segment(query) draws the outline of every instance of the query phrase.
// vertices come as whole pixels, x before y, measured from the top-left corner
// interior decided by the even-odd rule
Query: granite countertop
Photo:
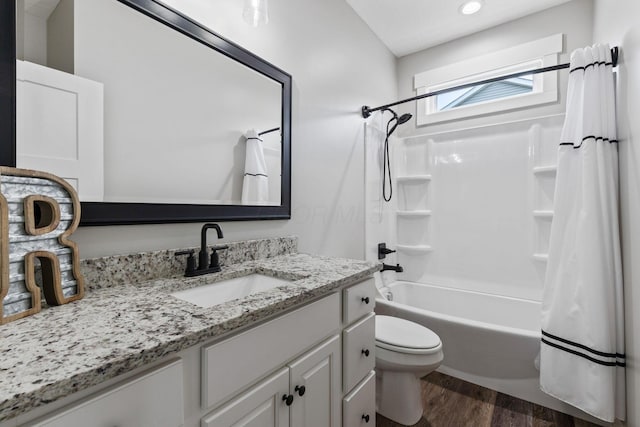
[[[96,287],[80,301],[46,310],[32,316],[0,326],[0,421],[6,420],[177,352],[226,334],[260,320],[309,301],[364,278],[379,270],[379,263],[297,254],[287,254],[264,259],[243,262],[224,267],[222,272],[187,279],[180,277],[153,280],[135,284],[121,284],[104,288]],[[220,280],[238,277],[255,272],[291,280],[291,284],[208,308],[202,308],[168,295],[173,292]]]

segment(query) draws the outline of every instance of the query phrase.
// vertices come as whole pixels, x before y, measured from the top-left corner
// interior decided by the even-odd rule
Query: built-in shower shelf
[[[555,174],[557,170],[557,166],[553,165],[549,166],[544,166],[534,167],[533,169],[533,173],[536,174]]]
[[[432,176],[428,174],[424,174],[426,175],[413,175],[399,176],[396,178],[398,183],[399,183],[408,182],[406,183],[415,182],[424,182],[432,180]]]
[[[396,247],[397,251],[409,254],[422,254],[427,253],[432,251],[432,247],[428,245],[403,245],[397,244]]]
[[[548,259],[548,254],[544,253],[537,253],[532,255],[535,260],[546,262]]]
[[[397,216],[402,217],[422,217],[429,216],[433,213],[432,212],[431,210],[401,210],[397,211]]]
[[[555,213],[551,210],[535,210],[533,211],[533,215],[534,217],[543,218],[552,218],[554,214]]]

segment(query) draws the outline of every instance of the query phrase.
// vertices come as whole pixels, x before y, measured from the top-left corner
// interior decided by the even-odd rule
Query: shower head
[[[398,118],[398,123],[396,124],[400,125],[405,123],[409,121],[412,117],[412,115],[408,113],[407,113],[405,114],[404,114]]]
[[[412,115],[407,113],[398,117],[397,113],[389,108],[383,108],[381,112],[387,111],[391,112],[393,116],[387,123],[387,131],[384,143],[383,175],[382,186],[383,199],[387,202],[391,201],[392,193],[391,168],[389,153],[389,138],[398,126],[407,122],[412,118]],[[388,178],[389,192],[388,196],[386,191],[387,183],[387,177]],[[364,106],[363,111],[364,113]]]
[[[394,111],[394,117],[390,120],[388,124],[389,124],[394,120],[396,121],[395,122],[391,128],[387,133],[387,137],[388,137],[395,131],[398,126],[407,122],[412,118],[412,115],[408,113],[402,115],[402,116],[398,117],[396,113]]]

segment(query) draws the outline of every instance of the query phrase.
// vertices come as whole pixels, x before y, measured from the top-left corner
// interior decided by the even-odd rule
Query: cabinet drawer
[[[370,371],[374,369],[375,363],[375,315],[371,312],[368,316],[349,327],[344,329],[343,338],[343,388],[346,393],[354,386]]]
[[[375,303],[375,297],[376,293],[374,278],[370,278],[366,280],[343,290],[343,306],[344,308],[343,313],[344,323],[349,324],[356,320],[373,311]]]
[[[371,371],[361,383],[357,385],[353,391],[343,399],[343,427],[357,427],[370,426],[375,427],[376,422],[375,401],[375,372]]]
[[[203,348],[202,407],[207,408],[215,406],[248,386],[271,371],[283,365],[283,363],[332,334],[339,328],[340,305],[339,296],[337,293],[220,342]]]
[[[129,380],[108,390],[90,397],[63,410],[56,415],[47,417],[31,425],[39,427],[75,427],[98,426],[160,426],[175,427],[182,426],[184,422],[183,395],[183,366],[181,360],[177,360],[167,365]]]

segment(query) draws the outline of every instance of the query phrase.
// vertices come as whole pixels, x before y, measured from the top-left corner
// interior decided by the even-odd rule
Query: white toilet
[[[387,418],[404,425],[413,425],[421,419],[423,412],[420,378],[436,369],[441,363],[443,359],[442,343],[437,335],[427,328],[418,324],[404,319],[382,315],[376,315],[375,321],[376,325],[376,398],[377,412]]]

